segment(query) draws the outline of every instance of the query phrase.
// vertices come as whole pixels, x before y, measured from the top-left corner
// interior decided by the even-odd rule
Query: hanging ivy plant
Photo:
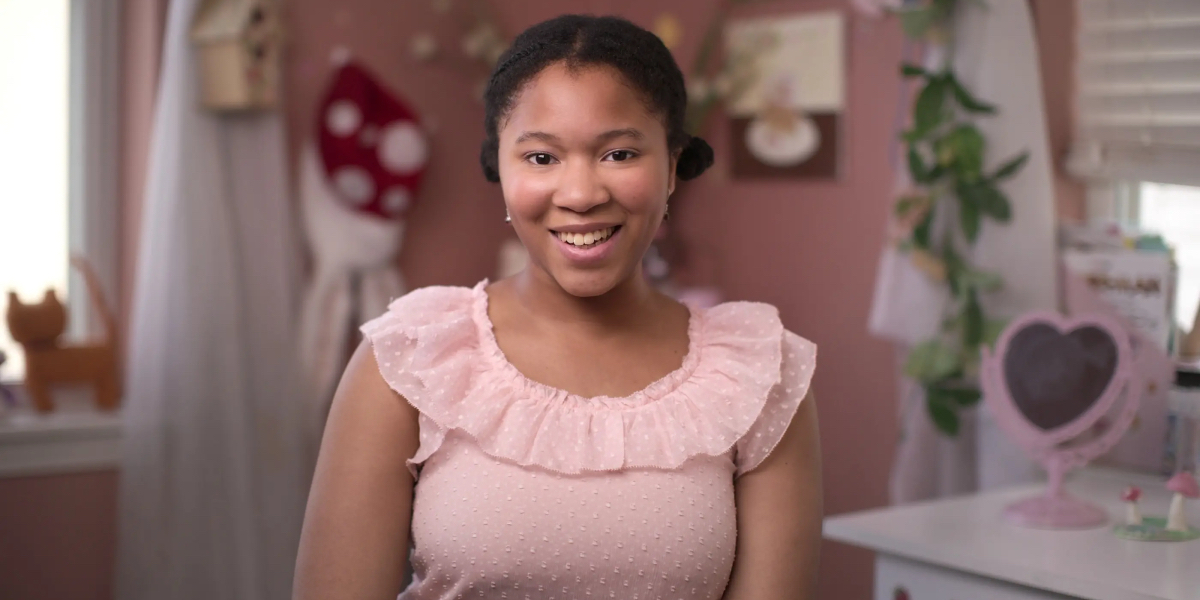
[[[1005,321],[987,317],[980,303],[981,295],[1001,289],[1003,282],[997,274],[974,268],[968,257],[985,220],[1005,224],[1012,219],[1011,203],[999,185],[1019,172],[1029,155],[1021,152],[990,172],[984,169],[988,141],[973,121],[997,114],[996,108],[973,95],[956,76],[947,55],[945,68],[936,72],[907,62],[900,67],[903,77],[921,79],[922,86],[913,105],[911,127],[900,135],[906,146],[907,168],[917,190],[898,199],[895,208],[897,221],[913,223],[910,235],[899,245],[925,273],[946,285],[952,299],[951,308],[936,336],[917,345],[909,354],[904,372],[925,387],[927,410],[940,432],[956,436],[960,426],[959,410],[976,405],[981,397],[977,379],[981,347],[994,343]],[[957,0],[933,0],[896,10],[907,37],[946,43]],[[939,214],[958,216],[935,231],[934,218]]]

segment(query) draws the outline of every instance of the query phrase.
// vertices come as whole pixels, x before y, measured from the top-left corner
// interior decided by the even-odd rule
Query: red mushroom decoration
[[[1137,503],[1141,495],[1141,490],[1136,486],[1128,486],[1123,492],[1121,497],[1123,501],[1127,503],[1127,525],[1134,526],[1142,524],[1143,520],[1139,509]]]
[[[428,156],[428,147],[424,131],[420,128],[414,111],[372,77],[362,66],[348,60],[338,71],[324,98],[318,114],[318,139],[322,164],[337,196],[349,207],[363,213],[387,219],[401,219],[412,204],[422,179]]]
[[[1195,499],[1200,497],[1200,486],[1193,475],[1186,471],[1181,471],[1169,480],[1166,485],[1167,489],[1175,493],[1169,508],[1166,530],[1171,531],[1188,531],[1188,526],[1184,512],[1184,498]]]
[[[405,230],[405,218],[417,200],[429,155],[429,145],[415,110],[352,58],[347,50],[339,48],[332,55],[336,67],[314,117],[315,132],[301,147],[299,159],[299,194],[306,240],[312,257],[312,274],[304,292],[300,328],[300,356],[312,390],[311,421],[316,437],[322,429],[332,392],[348,358],[346,339],[351,339],[359,322],[385,312],[389,301],[407,292],[396,262]]]

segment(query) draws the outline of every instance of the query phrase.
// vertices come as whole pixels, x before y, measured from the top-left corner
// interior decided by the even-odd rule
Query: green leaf
[[[1011,206],[1006,196],[990,183],[985,181],[972,184],[960,183],[955,189],[960,198],[975,204],[981,212],[1003,223],[1011,220]]]
[[[988,183],[983,183],[973,186],[976,200],[982,212],[1003,223],[1010,221],[1012,216],[1010,203],[1006,196],[996,187]]]
[[[989,319],[985,322],[983,336],[983,343],[989,346],[993,346],[1007,325],[1007,320],[999,319]]]
[[[1004,179],[1013,175],[1023,167],[1029,156],[1029,152],[1024,152],[1013,159],[1007,162],[988,178],[994,181]]]
[[[932,7],[921,7],[919,8],[910,8],[900,10],[896,13],[900,20],[902,28],[906,36],[913,38],[922,38],[930,28],[936,21],[939,13]]]
[[[961,360],[953,350],[935,339],[918,344],[909,354],[904,369],[906,375],[923,383],[927,383],[943,379],[959,370],[961,366]]]
[[[951,162],[954,166],[956,172],[964,179],[977,179],[981,176],[984,150],[986,143],[982,134],[974,125],[964,124],[957,127],[939,141],[941,143],[943,152],[949,152],[952,156]]]
[[[919,248],[926,249],[930,248],[931,244],[931,229],[933,218],[933,210],[930,210],[918,225],[914,228],[912,237],[914,242]]]
[[[955,250],[952,244],[947,243],[942,246],[942,258],[946,268],[947,281],[951,288],[952,292],[956,297],[962,294],[963,276],[966,272],[965,263]]]
[[[901,63],[901,73],[903,76],[908,78],[920,76],[927,76],[928,72],[920,66],[909,63]]]
[[[964,347],[970,349],[974,349],[982,343],[985,320],[977,295],[974,289],[970,289],[967,293],[967,299],[964,308],[964,331],[963,335]]]
[[[943,118],[946,93],[946,82],[938,76],[928,81],[918,96],[914,108],[914,130],[918,132],[930,132],[939,125]]]
[[[995,187],[989,185],[984,188],[984,194],[981,199],[980,206],[981,210],[999,222],[1006,223],[1010,221],[1012,216],[1011,205],[1006,196]]]
[[[943,383],[932,386],[930,392],[936,392],[936,397],[938,401],[947,401],[964,408],[974,406],[981,398],[981,393],[978,388],[961,385],[950,385]]]
[[[939,399],[935,400],[931,394],[927,399],[926,403],[930,416],[938,430],[950,436],[956,436],[959,430],[959,419],[957,413],[950,407],[949,403]]]
[[[965,267],[966,263],[951,244],[945,244],[942,249],[942,258],[950,269],[961,270]]]
[[[928,172],[924,162],[915,146],[910,144],[908,148],[908,153],[907,157],[910,174],[914,182],[919,183],[923,183],[927,182]]]
[[[994,114],[996,110],[995,106],[978,100],[967,91],[956,78],[950,78],[950,85],[953,95],[960,106],[965,110],[972,113],[985,114]]]
[[[959,211],[960,221],[964,235],[969,243],[974,244],[978,237],[981,223],[981,216],[978,204],[972,198],[959,194]]]

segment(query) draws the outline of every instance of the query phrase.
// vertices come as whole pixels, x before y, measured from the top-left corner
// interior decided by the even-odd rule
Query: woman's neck
[[[549,274],[531,265],[512,279],[512,292],[522,311],[548,321],[577,326],[596,326],[607,328],[635,326],[655,317],[662,304],[663,297],[646,281],[639,266],[630,276],[602,295],[591,297],[579,297],[566,292]]]

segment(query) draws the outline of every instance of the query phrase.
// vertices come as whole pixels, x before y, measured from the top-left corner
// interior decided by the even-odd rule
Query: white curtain
[[[1057,310],[1057,294],[1053,165],[1048,143],[1036,38],[1027,0],[995,0],[984,7],[972,2],[962,2],[954,29],[954,71],[964,85],[977,96],[999,107],[999,115],[980,119],[976,124],[987,139],[988,169],[1024,150],[1031,154],[1022,172],[1002,185],[1012,204],[1013,219],[1007,226],[985,223],[973,255],[976,266],[1002,275],[1006,288],[982,300],[988,314],[1007,318],[1033,309]],[[908,502],[1031,480],[1039,476],[1040,470],[998,430],[985,409],[968,413],[957,438],[950,439],[937,432],[926,411],[922,390],[912,382],[901,381],[899,405],[902,434],[892,471],[891,494],[893,502]],[[886,257],[876,291],[874,314],[883,314],[893,299],[914,296],[912,279],[920,274],[885,277]],[[944,311],[944,302],[928,301],[926,311]],[[880,323],[872,322],[872,331],[880,331]]]
[[[187,34],[198,0],[173,0],[170,6],[151,147],[129,349],[124,439],[125,453],[121,476],[117,597],[121,600],[282,600],[288,599],[311,462],[305,444],[294,340],[297,244],[288,190],[283,125],[279,113],[219,116],[198,107],[195,55]]]

